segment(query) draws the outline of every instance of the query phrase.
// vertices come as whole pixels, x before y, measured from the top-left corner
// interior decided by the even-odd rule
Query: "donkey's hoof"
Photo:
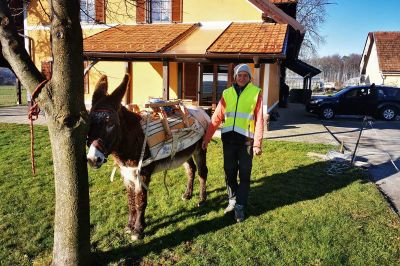
[[[205,206],[206,202],[205,200],[200,200],[197,205],[198,207],[202,207]]]
[[[133,230],[131,227],[127,226],[124,228],[124,232],[127,234],[132,234]]]
[[[143,240],[144,236],[144,235],[137,232],[133,232],[131,235],[131,239],[132,241],[136,241]]]
[[[192,197],[193,196],[187,193],[184,193],[181,198],[183,199],[181,200],[190,200]]]

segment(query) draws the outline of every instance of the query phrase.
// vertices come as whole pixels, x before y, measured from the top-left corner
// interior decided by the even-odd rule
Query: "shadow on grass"
[[[322,162],[318,162],[311,165],[302,167],[283,173],[265,176],[254,181],[252,183],[247,211],[247,216],[257,216],[280,207],[302,201],[307,200],[315,199],[333,191],[340,189],[361,178],[361,174],[345,174],[338,176],[329,176],[325,173],[326,163]],[[209,220],[202,220],[201,216],[213,211],[222,211],[226,204],[226,195],[221,191],[225,191],[225,187],[215,189],[222,194],[215,198],[208,200],[208,204],[202,208],[196,208],[189,210],[175,213],[166,217],[153,221],[145,232],[148,235],[154,234],[158,230],[170,224],[179,222],[194,216],[199,216],[199,222],[188,226],[180,231],[175,231],[166,235],[156,238],[147,243],[143,243],[128,245],[115,249],[103,252],[95,252],[93,254],[97,264],[107,264],[111,262],[117,262],[121,260],[125,260],[125,265],[135,265],[141,261],[141,258],[150,253],[159,253],[163,250],[175,247],[200,235],[216,231],[235,223],[231,215],[227,215]]]

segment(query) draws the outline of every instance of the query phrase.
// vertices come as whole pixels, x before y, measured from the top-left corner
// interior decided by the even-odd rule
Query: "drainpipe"
[[[34,41],[35,40],[31,37],[20,33],[18,35],[26,39],[28,39],[28,52],[30,57],[34,64],[34,58],[32,56],[32,48]]]

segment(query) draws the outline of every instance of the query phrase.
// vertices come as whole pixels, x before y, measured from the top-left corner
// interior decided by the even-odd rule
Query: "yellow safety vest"
[[[233,86],[223,91],[223,97],[225,101],[226,105],[225,114],[225,122],[222,129],[222,133],[233,131],[237,132],[245,136],[253,139],[255,130],[255,121],[254,112],[257,102],[258,96],[261,90],[261,89],[255,86],[251,83],[249,83],[241,93],[239,98]]]

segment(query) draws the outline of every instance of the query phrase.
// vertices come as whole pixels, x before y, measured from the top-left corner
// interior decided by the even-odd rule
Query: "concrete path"
[[[28,110],[29,112],[28,106],[24,105],[19,106],[5,107],[0,107],[0,123],[11,123],[22,124],[26,124],[30,123],[29,119],[28,118]],[[34,123],[35,124],[44,125],[46,124],[46,120],[44,114],[40,114],[38,118]]]
[[[277,121],[271,121],[269,125],[269,130],[264,132],[264,137],[268,140],[281,140],[298,142],[319,143],[337,145],[337,143],[332,136],[315,116],[306,112],[303,104],[290,104],[288,108],[277,108],[279,115]]]
[[[338,139],[343,141],[346,147],[354,151],[362,126],[366,126],[362,132],[356,154],[356,161],[360,161],[369,163],[368,171],[378,187],[385,195],[396,210],[398,214],[400,210],[400,175],[399,171],[400,167],[400,121],[394,121],[390,122],[382,121],[373,121],[369,123],[363,123],[361,118],[356,119],[352,118],[338,118],[332,121],[322,121],[328,130]]]

